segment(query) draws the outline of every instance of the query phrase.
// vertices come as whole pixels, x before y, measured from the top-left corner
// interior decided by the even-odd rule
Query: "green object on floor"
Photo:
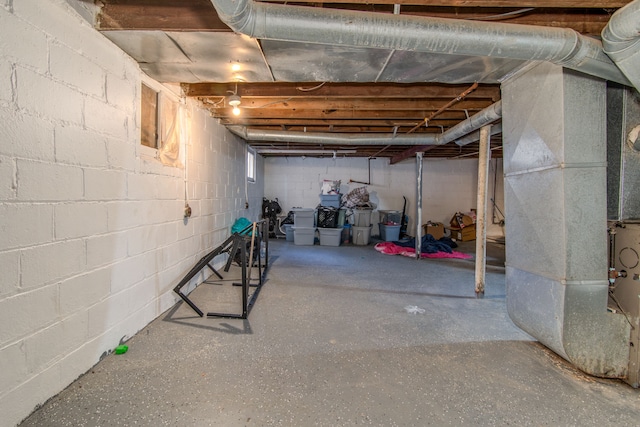
[[[115,350],[115,354],[123,354],[127,352],[128,350],[128,346],[124,345],[119,345]]]

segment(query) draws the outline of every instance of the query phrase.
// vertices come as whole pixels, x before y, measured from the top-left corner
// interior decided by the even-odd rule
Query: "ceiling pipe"
[[[357,150],[334,150],[312,149],[274,149],[256,148],[256,153],[261,154],[293,155],[330,155],[334,156],[336,155],[357,154]]]
[[[502,115],[502,101],[497,101],[497,102],[487,107],[476,114],[461,122],[460,122],[440,135],[438,139],[442,141],[441,144],[445,144],[454,141],[458,140],[467,135],[489,124],[501,119]]]
[[[480,141],[480,131],[475,131],[459,139],[455,140],[455,143],[460,146],[463,146]],[[498,123],[491,126],[490,136],[494,136],[502,133],[502,123]]]
[[[486,125],[501,119],[502,113],[502,102],[498,101],[474,115],[454,126],[442,134],[403,134],[394,136],[390,134],[366,134],[332,133],[270,130],[250,129],[244,126],[226,126],[229,131],[249,142],[262,141],[316,144],[374,145],[398,145],[431,146],[443,145],[453,141],[456,141]]]
[[[392,134],[366,134],[332,133],[289,131],[272,130],[250,129],[244,126],[226,126],[229,131],[249,142],[257,141],[288,142],[306,144],[330,144],[359,145],[439,145],[437,136],[434,134],[421,134],[399,135],[394,138]]]
[[[614,13],[609,22],[602,32],[602,40],[604,51],[616,64],[631,82],[638,91],[640,88],[640,0],[634,0]]]
[[[582,35],[572,29],[438,18],[331,9],[324,9],[256,2],[252,0],[211,0],[221,19],[234,31],[256,38],[297,42],[460,55],[494,57],[532,61],[547,61],[607,80],[629,85],[629,80],[604,52],[599,41]]]

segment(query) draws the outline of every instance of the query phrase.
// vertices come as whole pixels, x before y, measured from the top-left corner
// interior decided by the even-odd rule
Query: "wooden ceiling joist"
[[[217,108],[212,111],[212,116],[218,118],[223,118],[238,117],[238,120],[244,119],[249,120],[255,118],[284,119],[289,118],[305,118],[311,120],[316,119],[394,119],[413,120],[420,122],[433,111],[432,109],[414,110],[409,111],[405,110],[330,110],[297,110],[261,109],[244,109],[241,113],[242,118],[234,115],[231,108]],[[465,120],[464,114],[462,114],[459,120]]]
[[[449,107],[429,121],[429,127],[418,125],[469,87],[472,82],[461,84],[418,83],[412,84],[388,83],[280,82],[258,83],[231,82],[182,83],[181,87],[185,96],[196,98],[224,125],[242,125],[255,130],[281,130],[305,132],[368,134],[373,133],[408,133],[414,126],[419,133],[441,133],[500,99],[500,85],[482,84],[464,99]],[[403,15],[570,28],[586,35],[598,36],[615,10],[628,4],[631,0],[334,0],[328,3],[320,3],[315,0],[256,0],[268,2],[309,7],[367,11],[385,14],[398,12]],[[98,0],[101,5],[97,27],[99,31],[130,30],[193,32],[231,32],[219,18],[210,0]],[[393,163],[415,156],[416,151],[423,151],[426,157],[458,157],[475,156],[478,150],[476,143],[461,147],[451,143],[443,146],[427,146],[419,147],[391,145],[379,155],[390,157]],[[371,156],[380,152],[381,146],[374,145],[346,147],[338,144],[297,144],[264,141],[250,143],[257,148],[317,149],[336,150],[353,147],[357,152],[356,156]],[[240,117],[233,115],[225,98],[236,91],[242,98]],[[501,146],[500,137],[493,139],[492,145]],[[501,150],[494,150],[492,156],[501,156]],[[269,67],[269,59],[263,52],[263,58]]]
[[[467,88],[469,84],[449,85],[430,83],[400,84],[396,83],[333,83],[313,82],[299,83],[278,82],[274,83],[237,83],[237,93],[243,97],[268,98],[277,97],[285,99],[290,97],[323,98],[397,98],[405,99],[426,98],[434,99],[439,98],[450,99]],[[227,83],[209,83],[181,84],[184,95],[191,97],[225,97],[236,90],[236,82]],[[470,99],[481,98],[496,101],[500,99],[500,89],[498,85],[480,85],[469,97]]]

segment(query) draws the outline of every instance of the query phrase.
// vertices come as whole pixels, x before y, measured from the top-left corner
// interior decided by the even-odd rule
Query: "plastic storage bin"
[[[314,227],[315,225],[314,223],[315,209],[307,208],[297,208],[293,209],[294,215],[294,226],[299,227]]]
[[[353,225],[356,227],[369,227],[371,224],[371,216],[372,210],[368,209],[354,209],[354,220]]]
[[[402,215],[400,211],[392,210],[379,210],[380,217],[378,221],[382,224],[393,225],[401,225],[401,219]]]
[[[330,195],[322,195],[321,193],[320,197],[322,206],[329,207],[339,208],[340,206],[340,202],[341,196],[340,194]]]
[[[314,245],[315,233],[316,229],[312,227],[303,227],[293,226],[294,240],[294,245]]]
[[[352,229],[352,240],[354,245],[368,245],[369,243],[371,232],[372,226],[362,227],[356,227],[355,225]]]
[[[294,232],[292,228],[294,226],[291,224],[284,224],[283,227],[285,231],[286,241],[291,242],[295,241],[294,240]]]
[[[318,231],[320,235],[320,245],[325,246],[340,246],[341,242],[341,238],[343,227],[337,228],[319,228]]]
[[[399,240],[400,225],[388,225],[381,223],[379,224],[380,234],[380,238],[384,241],[395,241]]]

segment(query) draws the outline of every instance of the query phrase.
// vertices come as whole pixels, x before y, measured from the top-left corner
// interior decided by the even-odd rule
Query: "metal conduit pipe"
[[[584,36],[570,29],[509,24],[501,23],[386,14],[368,12],[314,8],[255,2],[251,0],[211,0],[221,19],[236,32],[262,39],[411,51],[530,60],[547,61],[607,80],[629,85],[627,78],[603,51],[601,42]]]
[[[443,145],[460,138],[500,119],[502,115],[502,102],[498,101],[469,118],[459,123],[442,134],[406,134],[402,135],[384,134],[360,134],[305,132],[293,131],[259,130],[249,129],[244,126],[227,126],[228,130],[247,141],[264,141],[287,142],[315,144],[382,145],[413,145],[418,146]]]
[[[640,88],[640,0],[635,0],[614,13],[609,22],[602,32],[602,40],[604,51],[616,64],[631,82],[638,91]]]

